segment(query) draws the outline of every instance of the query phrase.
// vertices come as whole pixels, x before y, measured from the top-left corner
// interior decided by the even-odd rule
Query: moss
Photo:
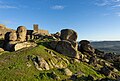
[[[75,62],[72,64],[71,64],[68,66],[70,70],[74,73],[76,73],[80,71],[84,73],[85,75],[86,76],[91,75],[95,77],[95,79],[102,78],[103,76],[95,71],[95,70],[86,64],[82,62],[79,63]]]
[[[60,76],[60,80],[64,80],[67,79],[67,80],[71,77],[67,77],[61,69],[58,69],[54,68],[48,71],[39,71],[35,68],[33,63],[32,60],[28,59],[28,56],[32,56],[32,58],[36,56],[39,56],[44,58],[51,67],[52,68],[54,64],[57,64],[59,66],[67,66],[68,64],[68,68],[74,73],[79,72],[79,71],[83,72],[86,76],[90,74],[96,78],[102,78],[103,76],[99,74],[94,70],[93,71],[93,67],[91,67],[84,63],[83,62],[79,63],[76,62],[72,64],[71,65],[69,61],[70,59],[70,58],[61,54],[58,53],[53,50],[46,48],[45,46],[39,45],[39,46],[32,48],[27,49],[14,52],[2,53],[4,54],[0,55],[0,77],[1,81],[6,81],[4,80],[11,81],[13,80],[18,81],[16,80],[23,81],[32,81],[30,80],[35,81],[55,81],[54,79],[47,75],[48,74],[54,71],[59,78]],[[53,52],[56,56],[57,57],[53,57],[52,55],[45,51],[45,49],[47,49]],[[26,63],[29,62],[31,65],[31,67],[27,67]],[[58,62],[58,58],[62,58],[59,60]],[[40,78],[43,77],[42,79]]]

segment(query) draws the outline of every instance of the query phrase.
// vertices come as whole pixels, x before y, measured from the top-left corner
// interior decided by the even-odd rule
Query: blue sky
[[[5,24],[7,27],[15,29],[19,26],[21,25],[26,26],[27,29],[32,29],[33,24],[39,24],[39,28],[49,30],[50,33],[54,33],[61,30],[66,28],[75,30],[78,34],[79,36],[78,40],[84,40],[82,39],[93,40],[120,40],[120,0],[0,0],[0,24]]]

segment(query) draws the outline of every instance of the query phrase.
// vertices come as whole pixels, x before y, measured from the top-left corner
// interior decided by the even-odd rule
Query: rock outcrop
[[[36,47],[34,46],[38,45],[32,42],[23,42],[15,41],[11,41],[7,43],[6,46],[6,50],[11,51],[15,51],[25,48],[32,47]]]
[[[89,54],[93,53],[91,54],[95,53],[95,49],[91,46],[89,41],[85,40],[83,40],[79,42],[79,45],[78,50],[83,53],[84,52],[91,53]]]
[[[73,73],[67,68],[64,69],[65,75],[70,76],[72,76]]]
[[[2,48],[0,48],[0,52],[3,52],[5,50]]]
[[[61,40],[59,41],[54,41],[50,42],[50,47],[60,53],[70,57],[73,58],[79,59],[80,57],[78,50],[77,52],[78,48],[78,43],[76,42],[77,38],[78,37],[76,32],[74,30],[68,29],[63,29],[62,31],[61,29],[61,34],[58,35],[58,38],[59,36]]]
[[[38,70],[49,70],[50,69],[48,64],[47,63],[44,59],[45,58],[42,58],[38,56],[37,55],[34,59],[33,57],[33,61],[35,66]]]
[[[54,41],[50,42],[50,48],[51,46],[54,50],[58,51],[58,52],[70,57],[79,59],[79,53],[78,52],[72,45],[69,41],[64,40],[62,41]]]
[[[60,40],[60,34],[61,36],[60,32],[56,32],[55,34],[51,34],[51,38],[52,37],[56,40]]]
[[[13,31],[9,33],[9,41],[16,41],[17,39],[17,35],[15,31]]]
[[[5,25],[1,24],[0,25],[0,39],[4,39],[5,34],[8,32],[14,31],[14,30],[7,28]]]
[[[59,69],[66,68],[68,65],[69,64],[69,61],[66,58],[61,58],[62,57],[56,56],[56,53],[53,52],[55,55],[51,57],[49,57],[46,59],[41,57],[41,56],[30,56],[29,54],[28,59],[29,61],[32,60],[36,69],[38,69],[38,70],[49,70],[54,68],[59,68]],[[28,63],[27,66],[28,66]],[[52,51],[51,51],[52,52]],[[51,55],[51,54],[50,54]]]
[[[7,32],[5,35],[4,45],[4,49],[8,51],[15,51],[19,50],[23,48],[32,47],[36,47],[34,46],[38,45],[32,42],[26,42],[26,35],[27,31],[25,27],[24,26],[20,26],[16,29],[18,30],[16,31]]]
[[[70,29],[64,29],[62,30],[61,31],[61,35],[60,36],[61,40],[65,40],[76,41],[78,36],[76,32],[74,30]]]
[[[17,29],[17,40],[20,41],[26,41],[26,37],[27,31],[25,27],[23,26],[19,26]]]
[[[111,75],[111,71],[107,66],[103,66],[105,67],[101,68],[101,73],[102,73],[106,76],[110,76]]]

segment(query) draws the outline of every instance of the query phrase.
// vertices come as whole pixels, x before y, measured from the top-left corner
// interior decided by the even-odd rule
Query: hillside
[[[38,46],[34,48],[30,48],[22,51],[20,51],[9,53],[5,53],[1,55],[0,56],[0,75],[1,75],[0,77],[1,81],[3,81],[7,79],[7,81],[17,80],[18,81],[53,81],[55,77],[55,76],[51,74],[54,72],[55,72],[55,74],[61,79],[59,80],[63,80],[67,79],[67,81],[70,77],[65,74],[62,68],[57,69],[57,68],[49,70],[50,71],[40,71],[35,68],[33,63],[32,60],[28,60],[27,56],[31,56],[33,57],[38,56],[43,57],[45,60],[56,58],[51,55],[51,54],[46,52],[45,49],[46,49],[50,50],[56,54],[58,58],[62,58],[63,59],[68,60],[68,62],[67,66],[73,73],[74,74],[78,72],[81,72],[76,80],[84,79],[82,80],[87,79],[84,77],[87,77],[89,75],[94,76],[96,79],[104,77],[104,76],[96,72],[92,66],[90,66],[87,64],[83,62],[77,63],[79,62],[75,62],[71,64],[72,63],[69,63],[71,59],[56,52],[41,45]],[[31,66],[27,66],[28,63]],[[84,74],[85,76],[82,75]],[[60,63],[62,63],[61,61]],[[54,63],[54,60],[53,61]]]
[[[18,27],[17,32],[10,32],[7,39],[4,39],[0,40],[0,80],[3,81],[110,81],[119,81],[120,79],[120,56],[115,55],[111,53],[105,53],[99,50],[92,47],[90,42],[87,40],[81,40],[79,43],[76,41],[78,36],[77,37],[77,32],[71,29],[64,29],[59,32],[61,33],[57,33],[49,35],[44,35],[38,34],[33,35],[35,39],[26,40],[26,28],[22,26]]]
[[[102,50],[106,52],[114,52],[118,54],[120,54],[120,41],[101,41],[97,42],[91,42],[91,43],[93,46],[94,47],[100,50]]]

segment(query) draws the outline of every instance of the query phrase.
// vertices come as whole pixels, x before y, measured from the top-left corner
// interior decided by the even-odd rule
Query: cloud
[[[17,23],[10,20],[1,20],[0,23],[5,24],[15,24]]]
[[[104,6],[109,5],[109,1],[107,0],[96,0],[96,1],[95,5],[100,6]]]
[[[117,12],[116,15],[120,17],[120,12]]]
[[[108,12],[115,15],[120,16],[120,12],[117,11],[120,11],[120,0],[96,0],[95,5],[99,7],[103,7],[108,9],[106,10],[110,10]],[[116,14],[116,12],[117,12],[117,13]],[[106,14],[105,15],[106,17]]]
[[[100,6],[110,6],[111,7],[120,5],[120,0],[96,0],[96,1],[95,5]]]
[[[55,5],[51,7],[51,9],[56,10],[63,10],[65,7],[61,5]]]
[[[18,7],[7,5],[0,5],[0,8],[5,9],[9,9],[11,8],[14,9]]]
[[[103,14],[103,16],[109,16],[110,14],[111,13],[107,13]]]
[[[12,9],[19,8],[16,6],[14,6],[9,3],[1,1],[0,2],[0,9]]]

